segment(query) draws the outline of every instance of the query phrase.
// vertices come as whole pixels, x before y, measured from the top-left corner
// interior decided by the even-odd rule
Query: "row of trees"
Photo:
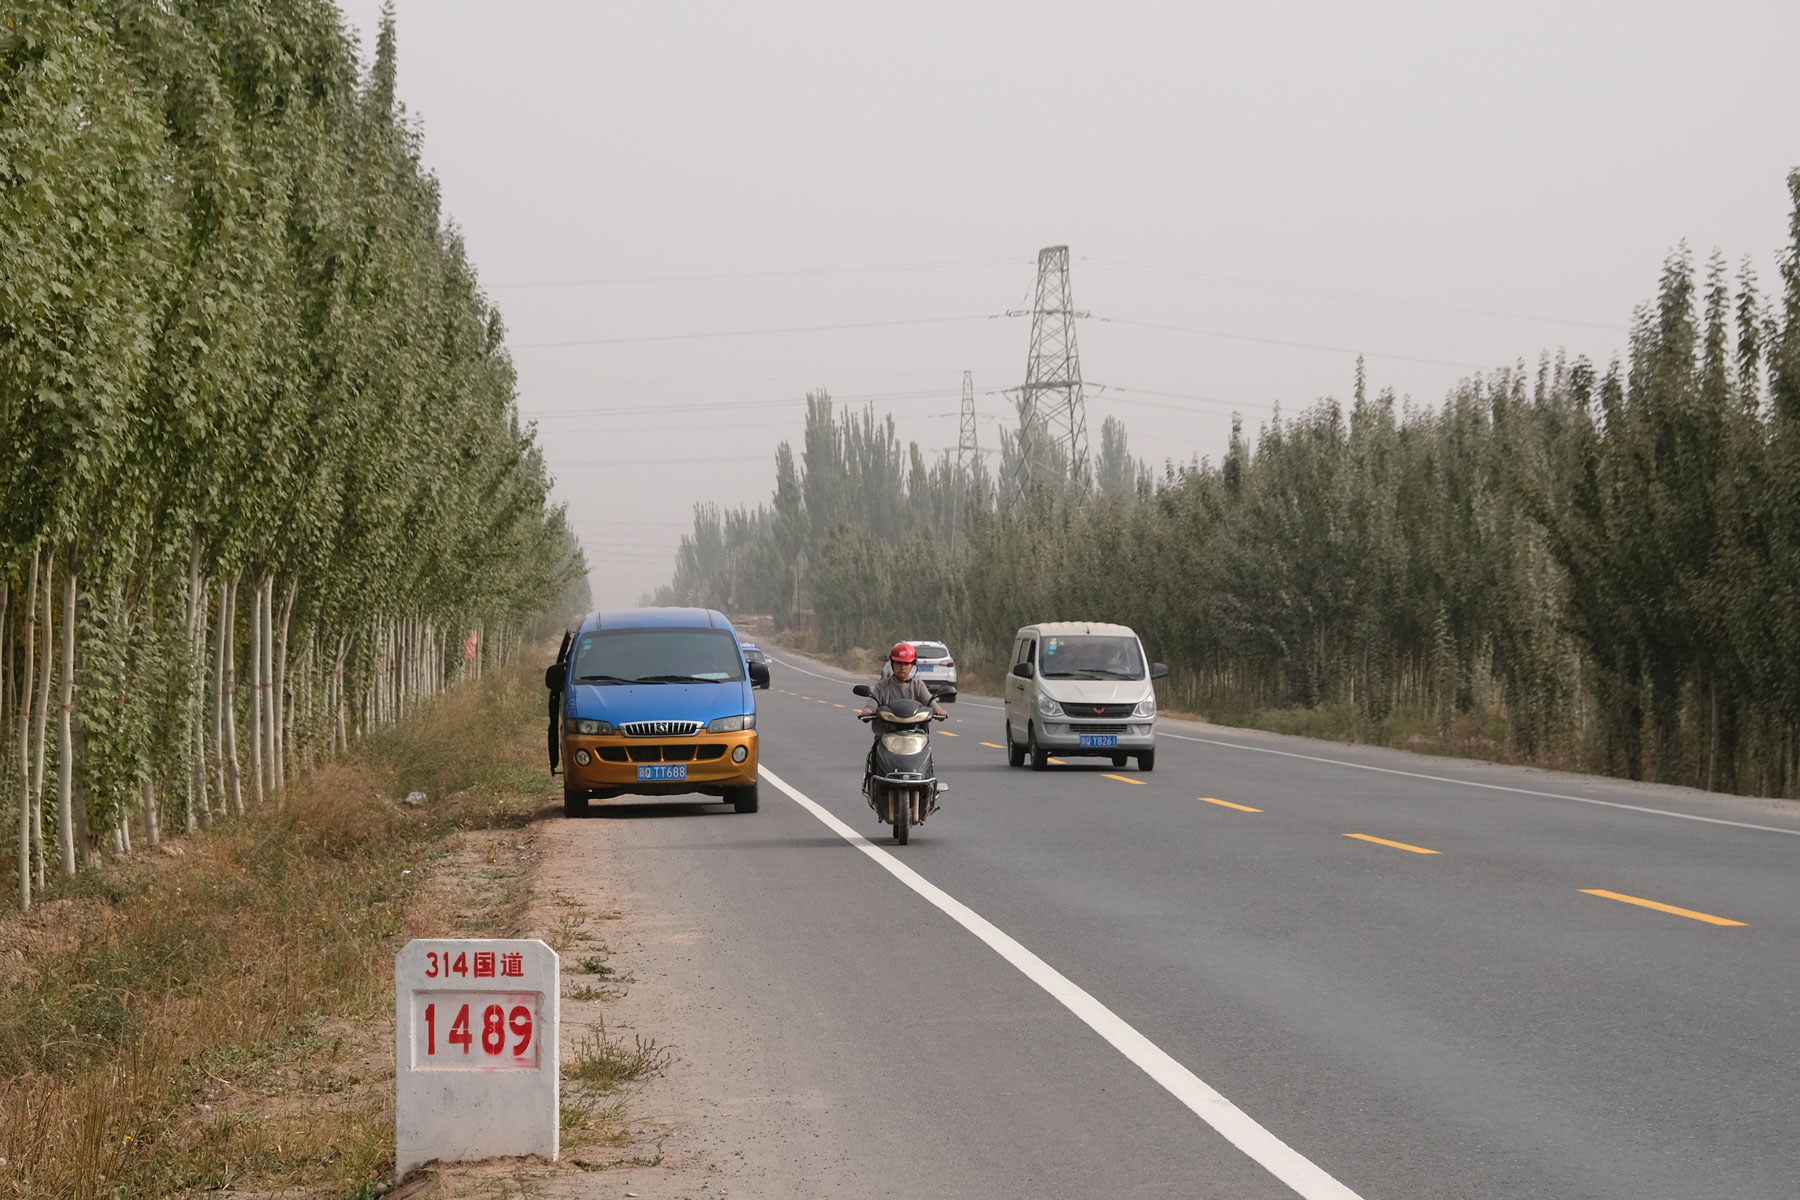
[[[1369,723],[1399,712],[1434,714],[1445,729],[1460,711],[1497,714],[1519,754],[1574,759],[1620,775],[1787,796],[1800,795],[1800,339],[1800,170],[1787,178],[1795,215],[1775,294],[1766,298],[1748,261],[1734,274],[1717,254],[1701,268],[1684,246],[1667,260],[1656,299],[1638,309],[1623,357],[1603,367],[1554,355],[1462,382],[1439,407],[1401,407],[1391,393],[1369,394],[1360,363],[1349,405],[1330,400],[1264,426],[1253,446],[1236,423],[1224,461],[1166,465],[1159,477],[1132,463],[1117,425],[1103,428],[1102,485],[1090,495],[1034,464],[1034,490],[1020,503],[978,468],[959,484],[951,464],[900,453],[891,425],[811,399],[801,460],[781,446],[772,503],[732,514],[702,506],[664,599],[701,597],[787,619],[811,608],[827,646],[878,645],[904,634],[944,636],[970,665],[996,669],[1018,625],[1047,618],[1129,622],[1171,667],[1175,701],[1227,720],[1270,706],[1349,705]],[[962,523],[953,544],[945,521],[960,486]]]
[[[0,576],[0,757],[18,840],[18,902],[28,907],[52,859],[66,876],[91,855],[253,806],[280,792],[289,772],[398,716],[460,675],[512,654],[540,613],[585,604],[582,557],[556,506],[531,429],[520,427],[502,329],[419,161],[419,135],[394,102],[394,22],[387,12],[372,70],[362,75],[354,43],[330,0],[13,0],[0,14]]]

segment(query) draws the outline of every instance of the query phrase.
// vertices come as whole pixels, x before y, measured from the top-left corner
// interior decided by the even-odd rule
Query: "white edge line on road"
[[[763,777],[916,893],[961,925],[1070,1011],[1239,1150],[1263,1167],[1306,1200],[1361,1200],[1357,1194],[1275,1136],[1105,1006],[1003,931],[887,852],[868,841],[834,815],[780,778],[765,765],[759,768]]]
[[[1434,775],[1270,748],[1245,745],[1219,739],[1205,738],[1159,730],[1156,736],[1244,751],[1279,756],[1354,769],[1472,788],[1561,800],[1639,813],[1764,832],[1800,836],[1800,829],[1786,828],[1678,812],[1587,797]],[[967,702],[973,707],[1001,710],[1004,706]]]

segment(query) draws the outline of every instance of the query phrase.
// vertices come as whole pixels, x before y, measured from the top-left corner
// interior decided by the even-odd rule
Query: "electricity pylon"
[[[1084,395],[1074,321],[1088,314],[1073,309],[1068,246],[1051,246],[1040,251],[1026,379],[1017,391],[1020,416],[1019,444],[1013,491],[1017,500],[1023,502],[1040,443],[1061,447],[1073,483],[1082,494],[1091,489]]]
[[[950,549],[954,552],[965,496],[972,483],[974,470],[979,454],[975,400],[971,371],[965,370],[963,374],[962,393],[950,540]]]

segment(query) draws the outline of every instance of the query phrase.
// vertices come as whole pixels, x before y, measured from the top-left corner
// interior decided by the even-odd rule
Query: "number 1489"
[[[536,994],[488,992],[478,993],[427,992],[415,994],[414,1037],[415,1066],[423,1068],[528,1069],[538,1066],[538,1048],[534,1034],[536,1022]]]

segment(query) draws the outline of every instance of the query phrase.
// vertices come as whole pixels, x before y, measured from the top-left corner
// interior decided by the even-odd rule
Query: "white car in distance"
[[[929,691],[936,697],[945,692],[955,692],[957,685],[957,671],[954,659],[946,645],[942,642],[926,640],[902,639],[904,643],[913,647],[917,657],[915,668],[918,677],[925,682]],[[891,661],[884,660],[882,676],[891,676]],[[953,695],[945,699],[945,703],[955,702]]]

